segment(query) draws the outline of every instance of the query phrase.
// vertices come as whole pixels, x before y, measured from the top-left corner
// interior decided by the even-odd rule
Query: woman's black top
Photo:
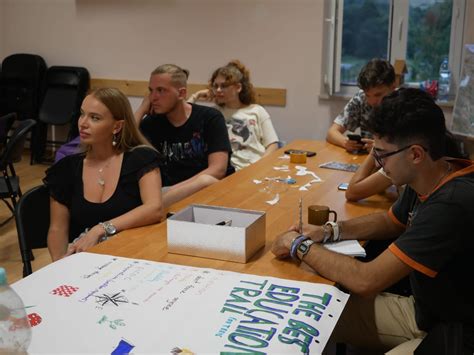
[[[82,176],[85,153],[76,154],[65,157],[49,168],[43,181],[48,188],[52,198],[67,207],[70,213],[69,241],[72,241],[87,228],[91,228],[99,223],[113,219],[133,209],[142,204],[139,186],[139,181],[143,175],[160,166],[161,158],[159,153],[149,147],[138,147],[124,153],[118,184],[112,196],[106,201],[102,203],[95,203],[85,200]]]

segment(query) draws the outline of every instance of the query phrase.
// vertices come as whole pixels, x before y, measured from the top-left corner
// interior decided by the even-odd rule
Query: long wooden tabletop
[[[344,192],[337,189],[339,183],[349,181],[353,173],[320,168],[317,165],[330,161],[337,161],[349,163],[361,163],[366,156],[349,155],[344,149],[319,141],[297,140],[256,163],[189,197],[172,206],[169,211],[175,212],[193,203],[265,211],[266,215],[266,244],[247,264],[167,253],[167,230],[166,221],[159,224],[123,231],[107,241],[92,248],[90,252],[199,267],[205,267],[266,276],[271,276],[296,280],[327,283],[331,282],[309,271],[303,270],[294,262],[276,259],[271,252],[271,246],[275,236],[286,230],[297,221],[299,197],[303,197],[303,220],[307,222],[307,205],[326,205],[336,211],[340,220],[388,209],[391,203],[383,196],[375,196],[357,203],[350,203],[345,200]],[[316,151],[317,155],[307,159],[306,164],[291,164],[289,160],[279,159],[288,148]],[[299,188],[314,178],[310,175],[296,176],[296,165],[301,165],[314,172],[324,181],[310,185],[308,191],[300,191]],[[285,178],[289,175],[296,180],[296,184],[273,183],[269,193],[265,190],[269,183],[255,184],[254,179],[263,180],[267,177],[280,177]],[[265,202],[274,198],[274,193],[279,193],[280,199],[276,205],[270,205]],[[276,171],[274,166],[289,165],[290,172]]]

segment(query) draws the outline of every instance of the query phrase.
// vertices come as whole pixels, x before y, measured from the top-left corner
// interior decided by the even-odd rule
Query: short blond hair
[[[189,70],[180,67],[174,64],[164,64],[159,66],[154,70],[152,71],[151,76],[159,74],[171,74],[171,79],[174,85],[178,87],[186,87],[187,83],[187,80],[189,76]]]

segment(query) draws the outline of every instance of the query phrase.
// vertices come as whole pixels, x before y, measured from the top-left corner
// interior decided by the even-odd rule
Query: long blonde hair
[[[153,148],[139,130],[128,98],[119,90],[115,88],[99,88],[88,93],[107,107],[115,120],[123,120],[124,123],[119,133],[117,133],[117,143],[115,147],[119,152],[128,151],[138,146],[142,146],[144,145]]]

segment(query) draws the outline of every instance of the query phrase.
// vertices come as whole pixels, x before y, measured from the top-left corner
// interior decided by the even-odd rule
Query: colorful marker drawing
[[[107,304],[112,304],[118,307],[120,303],[129,303],[128,299],[123,295],[121,295],[121,291],[112,295],[103,294],[102,296],[95,296],[96,298],[96,303],[101,304],[99,305],[103,306]]]
[[[62,285],[52,290],[50,293],[51,294],[59,296],[69,297],[76,292],[79,288],[77,287],[72,286],[68,285]]]
[[[98,322],[98,324],[102,324],[108,322],[108,324],[110,328],[115,330],[119,326],[125,326],[124,320],[122,319],[110,320],[104,315]]]
[[[35,313],[32,313],[28,314],[28,319],[31,327],[37,326],[38,325],[42,322],[42,318],[39,314]]]
[[[126,341],[127,340],[122,339],[117,346],[112,352],[111,355],[118,355],[129,354],[135,346]]]

